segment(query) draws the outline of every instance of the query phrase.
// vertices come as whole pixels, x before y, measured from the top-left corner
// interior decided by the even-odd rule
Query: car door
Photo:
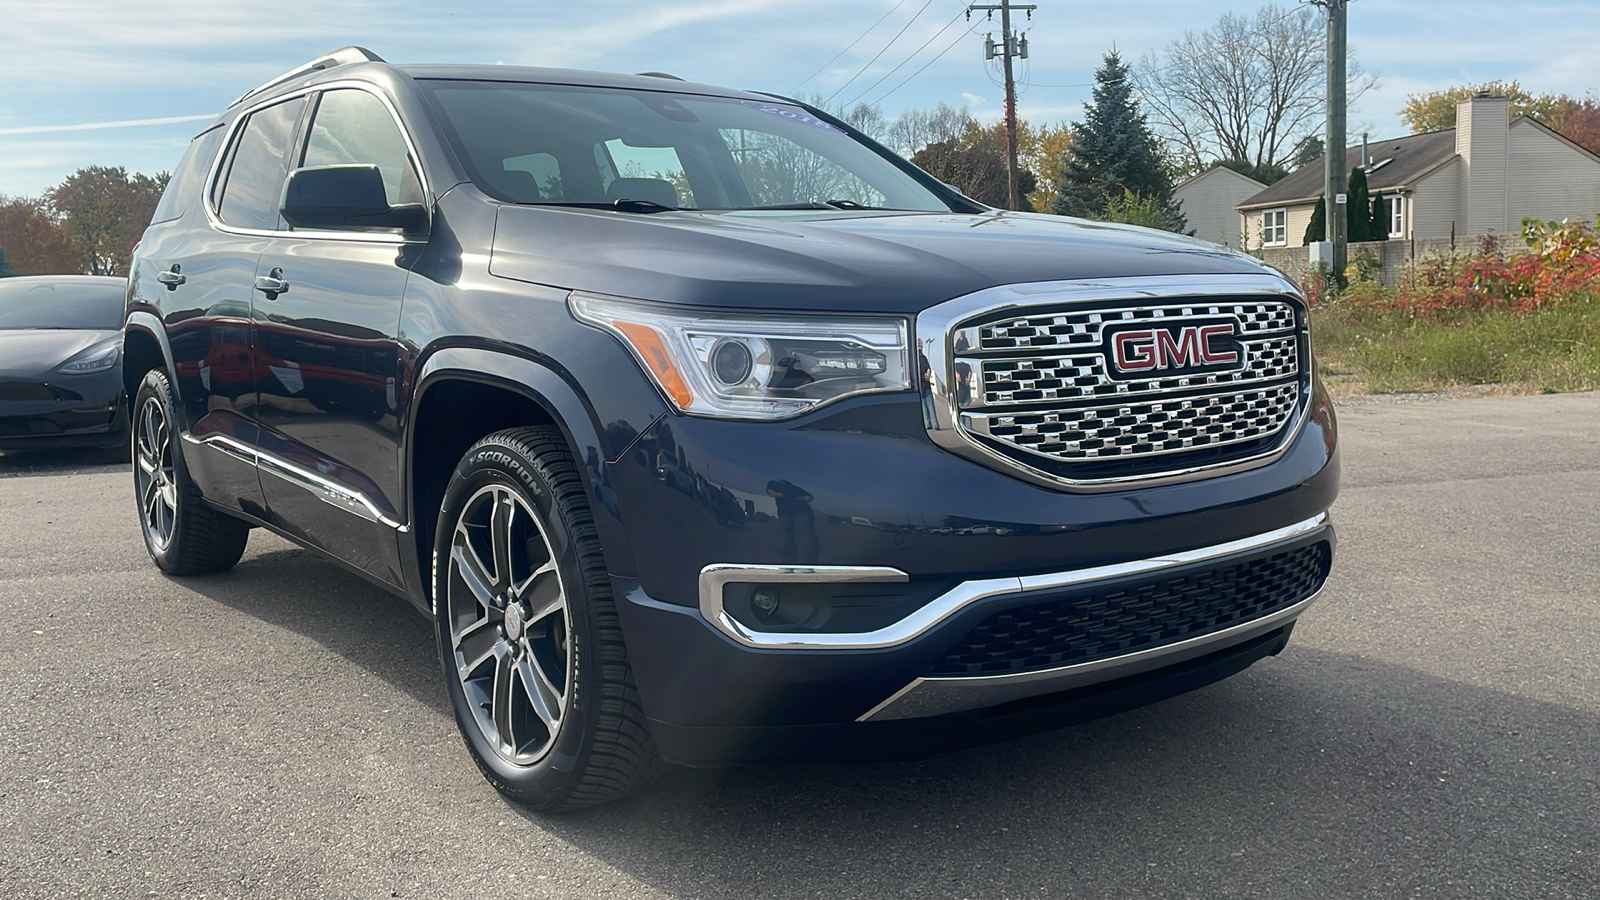
[[[250,410],[255,402],[255,377],[252,365],[251,293],[257,261],[278,221],[277,200],[306,101],[299,97],[258,108],[239,118],[231,129],[220,128],[199,137],[172,190],[195,195],[178,197],[168,206],[177,218],[153,224],[145,235],[139,259],[152,271],[136,273],[135,288],[162,311],[175,366],[172,373],[188,427],[185,463],[208,500],[264,519],[267,514],[254,459],[259,434]],[[199,184],[190,184],[189,166],[197,167]]]
[[[257,418],[263,488],[273,520],[280,528],[392,585],[400,585],[398,545],[400,490],[398,397],[399,355],[397,335],[408,270],[403,266],[408,240],[393,232],[287,230],[271,238],[258,263],[255,295]],[[391,204],[425,202],[415,157],[390,103],[375,88],[341,87],[314,95],[304,139],[291,168],[371,163],[379,168]]]

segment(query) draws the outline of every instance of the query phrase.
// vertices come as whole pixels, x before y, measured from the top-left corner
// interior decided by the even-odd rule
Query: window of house
[[[1402,238],[1406,237],[1405,228],[1405,198],[1401,195],[1391,195],[1383,198],[1385,213],[1388,224],[1389,238]]]
[[[1287,240],[1286,209],[1277,209],[1263,212],[1261,223],[1262,242],[1264,246],[1286,246]]]

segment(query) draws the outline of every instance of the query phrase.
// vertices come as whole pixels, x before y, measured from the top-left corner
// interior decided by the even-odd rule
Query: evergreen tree
[[[1303,243],[1307,245],[1327,241],[1326,206],[1326,196],[1318,198],[1312,217],[1307,229]]]
[[[1057,178],[1057,196],[1052,210],[1055,214],[1104,219],[1110,203],[1123,200],[1131,193],[1158,206],[1172,231],[1183,232],[1188,226],[1174,197],[1172,177],[1160,154],[1159,146],[1135,98],[1129,68],[1116,51],[1110,52],[1096,75],[1096,86],[1083,123],[1073,123],[1074,145],[1065,157]]]
[[[0,248],[0,278],[9,277],[14,275],[14,270],[7,258],[3,248]]]
[[[1357,165],[1350,175],[1347,200],[1348,243],[1360,243],[1374,240],[1372,206],[1365,169]]]
[[[1369,241],[1382,242],[1389,240],[1389,224],[1386,206],[1381,195],[1373,198],[1370,211]]]

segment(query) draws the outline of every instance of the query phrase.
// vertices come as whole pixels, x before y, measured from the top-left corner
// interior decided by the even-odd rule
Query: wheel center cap
[[[522,637],[526,624],[521,604],[513,603],[506,607],[504,623],[507,637],[510,641],[518,641]]]

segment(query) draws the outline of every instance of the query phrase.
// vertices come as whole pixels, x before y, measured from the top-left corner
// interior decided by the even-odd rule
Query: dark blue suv
[[[250,527],[267,527],[402,597],[436,621],[443,671],[460,729],[480,769],[501,792],[540,809],[570,809],[622,796],[650,782],[665,762],[698,765],[776,758],[921,754],[1099,716],[1208,684],[1279,651],[1330,571],[1337,476],[1334,412],[1313,371],[1304,298],[1274,270],[1214,245],[1142,229],[994,210],[972,202],[829,115],[791,100],[646,76],[500,67],[395,66],[348,47],[248,93],[193,140],[133,261],[124,351],[144,536],[156,565],[174,576],[226,569],[241,557]]]

